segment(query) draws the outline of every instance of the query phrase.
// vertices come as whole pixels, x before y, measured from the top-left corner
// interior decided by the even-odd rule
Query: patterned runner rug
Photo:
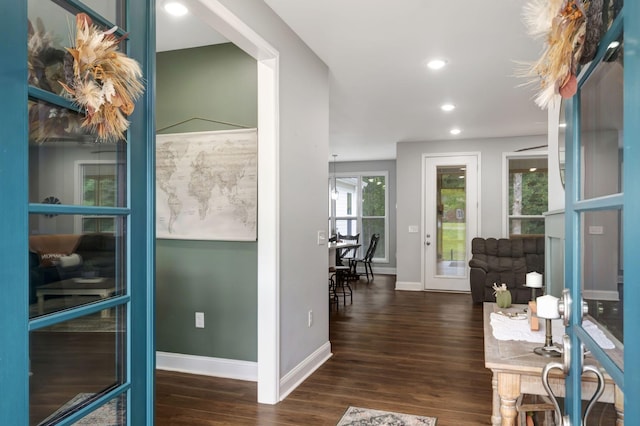
[[[380,426],[384,425],[401,426],[436,426],[436,418],[430,417],[417,416],[399,413],[375,410],[357,407],[349,407],[338,424],[336,426]]]
[[[77,426],[119,426],[126,424],[125,412],[121,406],[122,402],[120,397],[116,397],[80,420],[73,424]],[[94,395],[90,393],[80,393],[70,400],[63,406],[46,419],[43,423],[52,420],[57,416],[73,407],[80,405]]]

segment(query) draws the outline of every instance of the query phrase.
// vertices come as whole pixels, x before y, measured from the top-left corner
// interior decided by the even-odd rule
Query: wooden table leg
[[[500,405],[500,398],[498,394],[497,385],[498,378],[497,380],[498,373],[493,370],[492,381],[492,411],[491,422],[492,426],[501,426]]]
[[[624,426],[624,395],[618,386],[615,386],[614,402],[614,406],[616,411],[617,416],[616,421],[616,426]]]
[[[502,419],[501,426],[516,426],[517,410],[516,404],[517,400],[520,395],[520,375],[501,372],[498,372],[497,385],[500,402],[500,412]]]

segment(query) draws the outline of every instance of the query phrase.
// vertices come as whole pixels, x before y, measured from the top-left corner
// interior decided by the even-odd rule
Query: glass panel
[[[30,425],[36,425],[67,413],[72,409],[80,406],[116,385],[122,384],[126,377],[126,324],[124,307],[112,308],[109,316],[104,316],[98,313],[30,332]],[[118,398],[99,409],[93,416],[103,415],[114,422],[105,421],[85,423],[90,424],[124,424],[124,410],[123,399]]]
[[[520,218],[509,218],[509,226],[510,236],[517,235],[538,235],[543,236],[545,228],[545,222],[544,218],[534,218],[522,217]]]
[[[370,216],[385,217],[386,199],[385,195],[386,191],[386,187],[385,176],[362,176],[362,216]]]
[[[561,182],[564,188],[565,184],[566,156],[566,125],[567,127],[566,118],[566,102],[562,99],[561,102],[559,113],[558,145],[558,156],[559,170]]]
[[[510,235],[544,235],[544,219],[541,215],[548,210],[548,161],[546,155],[541,157],[509,158],[509,229]],[[528,217],[526,216],[540,216],[538,217]]]
[[[121,207],[126,205],[126,142],[94,144],[94,137],[85,135],[79,127],[82,119],[79,114],[42,101],[30,101],[29,106],[30,129],[29,160],[30,191],[28,200],[32,203],[50,203],[74,205],[116,206]]]
[[[123,10],[125,0],[83,0],[83,3],[109,21],[121,27],[126,28],[122,18],[122,13],[118,13]]]
[[[467,261],[466,256],[466,168],[462,166],[438,166],[437,171],[437,269],[437,275],[458,276],[464,276]]]
[[[622,145],[623,137],[623,80],[622,43],[618,47],[610,48],[605,57],[585,83],[580,91],[581,111],[580,119],[581,151],[581,159],[584,177],[581,190],[582,197],[586,199],[618,193],[622,192],[622,177],[623,155]]]
[[[31,214],[30,219],[29,251],[30,301],[30,318],[97,301],[101,299],[125,293],[124,274],[125,247],[122,229],[126,221],[121,217],[107,219],[116,224],[115,232],[99,232],[93,233],[75,232],[82,220],[82,215],[43,215]]]
[[[338,197],[336,200],[336,217],[354,217],[358,215],[358,197],[357,193],[358,177],[343,177],[336,179],[336,185],[338,193]]]
[[[623,245],[622,240],[621,217],[621,210],[606,210],[580,214],[583,228],[582,290],[584,299],[589,305],[589,319],[597,324],[607,335],[610,341],[620,345],[624,341],[623,306],[623,293],[624,286],[622,256]]]
[[[336,230],[338,234],[345,235],[355,235],[359,233],[356,219],[336,219]]]
[[[363,247],[361,251],[364,253],[369,245],[372,236],[377,233],[380,237],[373,258],[376,259],[383,259],[386,257],[385,246],[386,235],[385,234],[385,218],[363,218],[362,223],[363,229],[361,241],[362,241]]]
[[[63,67],[66,58],[71,58],[65,47],[70,47],[74,44],[75,36],[75,15],[77,11],[70,7],[66,9],[60,6],[53,1],[31,0],[28,4],[28,17],[32,28],[30,32],[28,46],[29,84],[39,88],[59,95],[63,95],[63,89],[59,82],[66,82]],[[118,11],[123,9],[119,7],[123,0],[94,0],[83,2],[112,23],[123,26]]]
[[[589,307],[589,314],[586,318],[583,326],[607,352],[612,360],[623,369],[624,345],[624,279],[622,259],[623,236],[622,223],[622,213],[618,210],[606,210],[581,214],[583,240],[582,245],[582,294],[584,299]],[[590,330],[590,321],[604,334],[600,341]]]
[[[623,6],[624,0],[605,0],[603,3],[603,7],[602,18],[604,26],[603,33],[607,31],[610,28],[613,21],[618,15]]]

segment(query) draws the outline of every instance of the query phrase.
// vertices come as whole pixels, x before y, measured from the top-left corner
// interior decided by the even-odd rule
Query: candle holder
[[[535,272],[531,272],[526,274],[526,281],[525,286],[531,288],[531,301],[536,301],[536,295],[537,289],[542,289],[542,274]]]
[[[559,299],[551,295],[546,295],[536,298],[537,317],[545,319],[545,341],[544,346],[534,348],[534,353],[546,357],[560,357],[562,353],[562,349],[553,343],[552,332],[552,319],[556,319],[560,318],[558,306]]]
[[[562,349],[557,346],[553,343],[552,334],[552,323],[551,319],[545,318],[545,342],[544,346],[534,348],[534,353],[546,357],[560,357],[562,354]]]

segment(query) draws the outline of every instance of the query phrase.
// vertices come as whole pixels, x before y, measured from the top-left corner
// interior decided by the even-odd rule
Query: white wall
[[[479,200],[479,237],[501,237],[502,193],[501,189],[502,175],[502,153],[541,146],[547,144],[547,135],[537,136],[465,140],[422,142],[405,142],[397,144],[397,157],[396,161],[397,177],[397,282],[421,283],[421,255],[422,233],[408,233],[408,226],[422,224],[421,212],[422,164],[422,154],[438,153],[481,152],[479,168],[481,189]]]
[[[328,347],[327,271],[328,255],[326,244],[317,245],[317,231],[326,229],[327,216],[326,197],[327,167],[329,132],[329,103],[328,68],[265,3],[253,0],[219,0],[223,5],[276,49],[279,53],[279,163],[280,285],[280,371],[281,379],[294,371],[302,363],[319,350]],[[314,325],[308,328],[307,323],[309,310],[313,311]]]

